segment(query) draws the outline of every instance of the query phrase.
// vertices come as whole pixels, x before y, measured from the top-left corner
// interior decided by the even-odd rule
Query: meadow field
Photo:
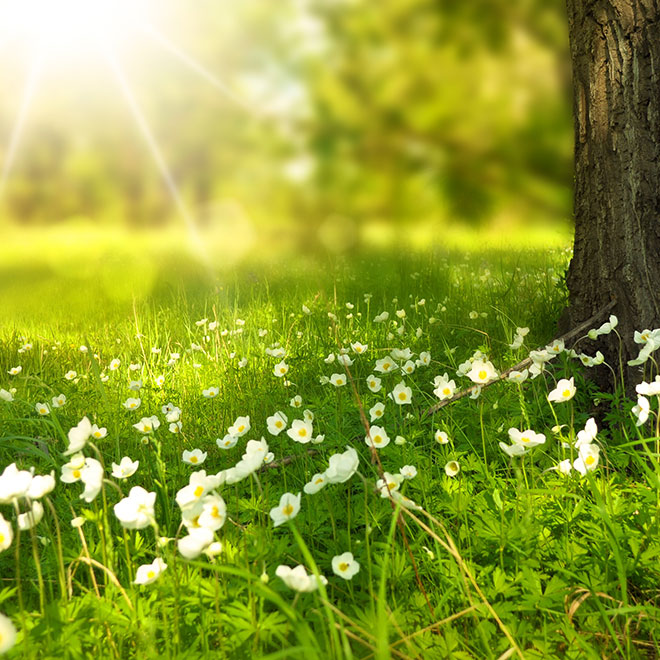
[[[415,250],[404,246],[331,257],[320,251],[297,249],[284,254],[261,249],[226,268],[220,258],[201,264],[162,236],[146,235],[111,240],[35,231],[29,240],[5,241],[0,268],[0,647],[11,658],[225,658],[655,658],[660,652],[658,585],[660,474],[655,362],[647,362],[644,401],[598,393],[586,377],[595,356],[582,353],[583,336],[567,345],[553,341],[566,295],[562,277],[571,254],[566,242],[503,248],[482,243]],[[617,332],[615,318],[596,322],[597,333]]]

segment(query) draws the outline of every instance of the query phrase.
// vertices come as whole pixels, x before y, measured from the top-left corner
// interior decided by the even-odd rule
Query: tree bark
[[[562,320],[564,328],[577,325],[615,299],[616,305],[613,312],[619,319],[619,332],[623,340],[623,363],[637,356],[640,348],[633,340],[633,330],[660,327],[660,0],[567,0],[573,79],[575,135],[575,178],[574,201],[575,231],[574,251],[567,275],[569,305]],[[605,345],[599,339],[598,347],[618,373],[619,350],[618,339],[610,336]],[[630,386],[630,375],[639,382],[639,372],[627,372],[626,378]],[[612,386],[611,381],[600,385]]]

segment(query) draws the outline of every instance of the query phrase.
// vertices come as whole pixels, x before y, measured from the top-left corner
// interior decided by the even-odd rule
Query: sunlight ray
[[[228,98],[251,114],[256,116],[260,115],[259,111],[248,103],[234,92],[216,76],[210,72],[195,59],[175,44],[164,35],[151,25],[145,25],[142,30],[171,54],[221,92]]]
[[[9,143],[0,174],[0,197],[2,197],[12,168],[14,163],[17,151],[22,135],[24,127],[39,79],[43,64],[42,52],[38,52],[34,57],[31,63],[25,83],[21,99],[17,118],[9,138]]]
[[[210,267],[211,261],[194,219],[187,207],[182,197],[150,127],[121,67],[112,53],[104,51],[105,58],[123,94],[132,114],[158,168],[179,213],[185,222],[192,245],[199,257]]]

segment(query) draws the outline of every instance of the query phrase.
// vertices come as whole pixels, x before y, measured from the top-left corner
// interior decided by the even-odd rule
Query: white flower
[[[347,381],[345,374],[333,373],[330,377],[330,383],[336,387],[340,387],[346,385]]]
[[[110,371],[114,371],[118,369],[119,368],[121,363],[119,359],[115,358],[109,363],[108,367]]]
[[[91,436],[95,439],[101,439],[107,436],[107,428],[103,427],[98,427],[95,423],[91,428]]]
[[[432,392],[437,396],[440,401],[450,399],[454,394],[456,390],[456,385],[454,380],[449,380],[446,373],[442,376],[437,377],[434,381],[435,388]]]
[[[376,323],[382,323],[388,320],[389,318],[389,314],[387,311],[383,311],[383,312],[374,317],[373,321]]]
[[[287,435],[294,441],[304,444],[308,443],[312,438],[313,431],[312,424],[303,420],[294,420],[291,425],[291,428],[287,430]]]
[[[79,452],[72,456],[71,457],[69,463],[64,464],[61,469],[61,475],[60,480],[65,483],[74,483],[81,479],[81,471],[85,464],[85,458],[83,454]]]
[[[10,547],[13,539],[13,529],[10,523],[0,514],[0,552],[2,552]],[[0,636],[0,646],[2,641]]]
[[[289,372],[289,367],[283,360],[274,366],[273,372],[276,377],[283,377]]]
[[[521,445],[528,448],[534,447],[545,443],[546,439],[545,434],[536,433],[530,429],[520,431],[514,428],[510,428],[508,434],[512,443],[515,444]]]
[[[365,443],[370,447],[378,448],[378,449],[386,447],[389,443],[390,439],[384,428],[374,425],[370,427],[368,435],[365,438]]]
[[[155,430],[159,428],[160,424],[159,419],[156,416],[144,417],[137,423],[132,426],[144,434],[151,434]]]
[[[340,454],[335,454],[330,457],[329,462],[329,468],[324,472],[329,483],[343,483],[349,480],[356,472],[359,464],[359,458],[357,452],[354,448],[347,446],[347,450]]]
[[[375,365],[374,370],[380,373],[388,373],[397,368],[397,367],[394,361],[391,357],[385,357],[376,361]]]
[[[85,416],[77,425],[69,430],[68,435],[69,445],[64,454],[66,456],[79,452],[86,444],[92,433],[92,425],[88,418]]]
[[[445,472],[449,477],[453,477],[457,475],[460,471],[460,466],[458,462],[454,460],[450,460],[445,466]]]
[[[637,401],[637,405],[632,408],[632,412],[637,419],[636,425],[639,426],[643,425],[648,419],[650,411],[650,403],[648,399],[644,396],[638,395]]]
[[[390,354],[392,358],[397,361],[403,362],[411,359],[413,355],[411,349],[406,347],[407,348],[400,349],[396,348],[392,350]]]
[[[596,423],[594,418],[590,418],[586,423],[584,429],[578,432],[576,441],[574,446],[579,449],[582,446],[591,444],[595,439],[598,431]]]
[[[17,366],[9,369],[7,373],[11,375],[16,375],[20,374],[22,370],[22,366]]]
[[[411,403],[412,395],[412,389],[406,385],[404,381],[400,381],[389,395],[398,405],[409,404]]]
[[[188,528],[189,534],[178,540],[177,546],[180,553],[185,559],[194,559],[204,552],[213,542],[214,538],[214,531],[205,527],[199,527],[197,528]]]
[[[292,569],[288,566],[284,565],[280,565],[276,570],[276,575],[292,590],[300,592],[311,592],[317,590],[320,584],[327,585],[327,579],[323,576],[308,575],[304,566],[300,565]]]
[[[217,387],[210,387],[210,388],[202,390],[202,394],[204,398],[214,398],[218,396],[219,392],[219,388]]]
[[[648,396],[655,396],[660,395],[660,376],[656,376],[655,380],[649,383],[643,382],[636,386],[636,392],[641,395]]]
[[[558,471],[561,475],[567,476],[571,474],[572,468],[571,459],[565,459],[555,466],[548,469]]]
[[[43,517],[44,513],[43,505],[38,501],[32,502],[30,511],[17,515],[17,525],[20,531],[25,531],[31,529],[39,523]]]
[[[343,366],[349,367],[353,365],[353,361],[349,356],[349,355],[342,353],[341,353],[337,355],[337,362]]]
[[[243,436],[248,433],[251,428],[250,420],[250,416],[240,416],[235,420],[234,424],[227,429],[229,435],[235,436],[239,438]]]
[[[361,344],[360,342],[356,342],[351,344],[351,347],[353,351],[357,354],[363,354],[367,351],[368,347],[368,344]]]
[[[14,398],[11,392],[8,391],[0,388],[0,399],[5,401],[8,402],[13,402]]]
[[[467,377],[471,379],[476,385],[485,384],[496,379],[498,376],[497,372],[491,362],[486,360],[475,360],[472,364],[470,370],[466,373]]]
[[[143,488],[139,486],[135,486],[131,490],[128,497],[124,498],[114,505],[114,512],[123,527],[129,529],[142,529],[148,526],[154,522],[155,516],[154,508],[156,496],[156,492],[148,492]]]
[[[336,358],[334,353],[330,353],[323,361],[327,364],[331,364],[334,362]]]
[[[579,455],[573,464],[574,469],[578,471],[583,477],[587,471],[592,471],[597,467],[599,460],[599,454],[600,448],[594,444],[587,444],[579,447]]]
[[[180,432],[182,428],[182,423],[181,421],[177,421],[169,424],[168,429],[171,433],[176,434],[180,433]]]
[[[381,402],[377,402],[373,407],[369,409],[370,421],[373,422],[377,419],[379,419],[384,415],[385,405]]]
[[[207,456],[207,452],[203,452],[199,449],[193,449],[192,451],[184,450],[182,457],[183,462],[193,465],[201,465],[205,460]]]
[[[31,472],[24,470],[18,470],[14,462],[5,468],[0,478],[0,503],[9,504],[15,500],[26,497],[32,481],[33,477]]]
[[[276,527],[292,519],[298,514],[300,507],[301,494],[284,493],[281,497],[278,505],[270,510],[270,515]]]
[[[419,353],[419,357],[416,361],[416,367],[429,366],[431,359],[431,354],[427,351]]]
[[[435,434],[434,435],[435,441],[440,444],[447,444],[449,443],[449,439],[448,434],[444,431],[440,430],[436,430]]]
[[[324,487],[328,482],[326,475],[324,474],[316,473],[312,478],[304,487],[303,489],[305,493],[310,495],[316,493]]]
[[[528,452],[528,448],[522,444],[516,443],[512,445],[508,445],[503,442],[499,442],[500,447],[508,456],[512,457],[521,456]]]
[[[299,395],[295,395],[290,401],[290,406],[296,408],[298,408],[302,406],[302,397]]]
[[[569,379],[563,379],[559,380],[555,389],[548,394],[547,398],[549,402],[564,402],[572,399],[576,392],[576,388],[574,384],[574,378],[572,377]]]
[[[224,449],[231,449],[236,445],[238,441],[238,437],[230,434],[226,434],[222,439],[218,438],[216,439],[216,443],[219,448]]]
[[[139,408],[141,404],[141,399],[139,398],[128,398],[122,405],[128,410],[135,410]]]
[[[346,552],[332,558],[332,571],[338,576],[348,580],[352,578],[359,571],[360,567],[358,563],[354,558],[352,552]]]
[[[511,382],[522,383],[527,379],[529,375],[529,371],[524,368],[522,372],[514,370],[508,373],[507,379]]]
[[[376,488],[380,493],[381,497],[386,498],[392,493],[398,490],[404,478],[401,474],[392,474],[388,472],[384,472],[383,475],[384,479],[378,479],[376,483]]]
[[[132,391],[138,391],[143,387],[143,383],[142,380],[131,380],[128,385],[128,389]]]
[[[182,510],[190,509],[198,504],[203,496],[220,485],[221,481],[220,474],[216,475],[207,475],[205,470],[200,470],[191,474],[189,480],[189,484],[178,491],[175,498],[177,503]]]
[[[55,487],[56,483],[53,470],[49,475],[34,475],[26,494],[27,498],[32,500],[39,499],[52,491]]]
[[[217,494],[209,494],[202,500],[202,511],[198,518],[198,525],[215,531],[221,528],[224,524],[226,520],[226,504],[223,498]]]
[[[379,392],[382,388],[381,379],[373,375],[371,375],[366,378],[368,387],[371,391],[375,393]]]
[[[100,492],[102,488],[104,474],[103,467],[99,461],[93,458],[86,458],[83,468],[80,471],[80,479],[85,486],[80,498],[89,503],[93,501]]]
[[[139,460],[132,461],[129,457],[125,456],[121,459],[119,464],[112,462],[112,476],[118,479],[124,479],[133,475],[137,470],[139,466]]]
[[[415,363],[411,360],[407,360],[402,366],[401,369],[405,374],[410,375],[414,372],[416,367]]]
[[[417,470],[415,466],[411,465],[406,465],[401,468],[399,472],[404,479],[410,479],[414,478],[417,474]]]
[[[0,613],[0,655],[4,654],[14,646],[17,633],[12,621],[6,616]]]
[[[137,585],[146,585],[155,581],[163,571],[167,569],[167,564],[160,558],[156,558],[152,563],[139,566],[136,572],[135,579],[133,583]]]
[[[60,394],[57,396],[52,398],[51,400],[53,408],[58,408],[63,407],[66,403],[66,397],[64,394]]]
[[[38,403],[35,405],[35,409],[38,414],[44,416],[49,414],[50,412],[50,408],[47,403]]]

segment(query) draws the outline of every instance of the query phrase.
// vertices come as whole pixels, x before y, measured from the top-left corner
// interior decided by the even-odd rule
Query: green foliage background
[[[186,202],[199,225],[232,232],[285,230],[308,244],[317,239],[338,252],[360,242],[390,241],[411,226],[425,227],[427,239],[449,224],[488,225],[504,231],[513,227],[567,223],[571,209],[572,147],[568,46],[563,3],[559,0],[474,0],[464,3],[441,0],[248,0],[238,3],[163,1],[153,20],[159,30],[220,80],[250,110],[232,101],[145,32],[120,53],[121,65]],[[83,218],[98,226],[159,227],[183,223],[115,80],[101,58],[73,56],[67,60],[46,62],[1,203],[0,222],[52,226]],[[0,44],[0,160],[7,158],[7,144],[18,113],[31,55],[28,43]]]

